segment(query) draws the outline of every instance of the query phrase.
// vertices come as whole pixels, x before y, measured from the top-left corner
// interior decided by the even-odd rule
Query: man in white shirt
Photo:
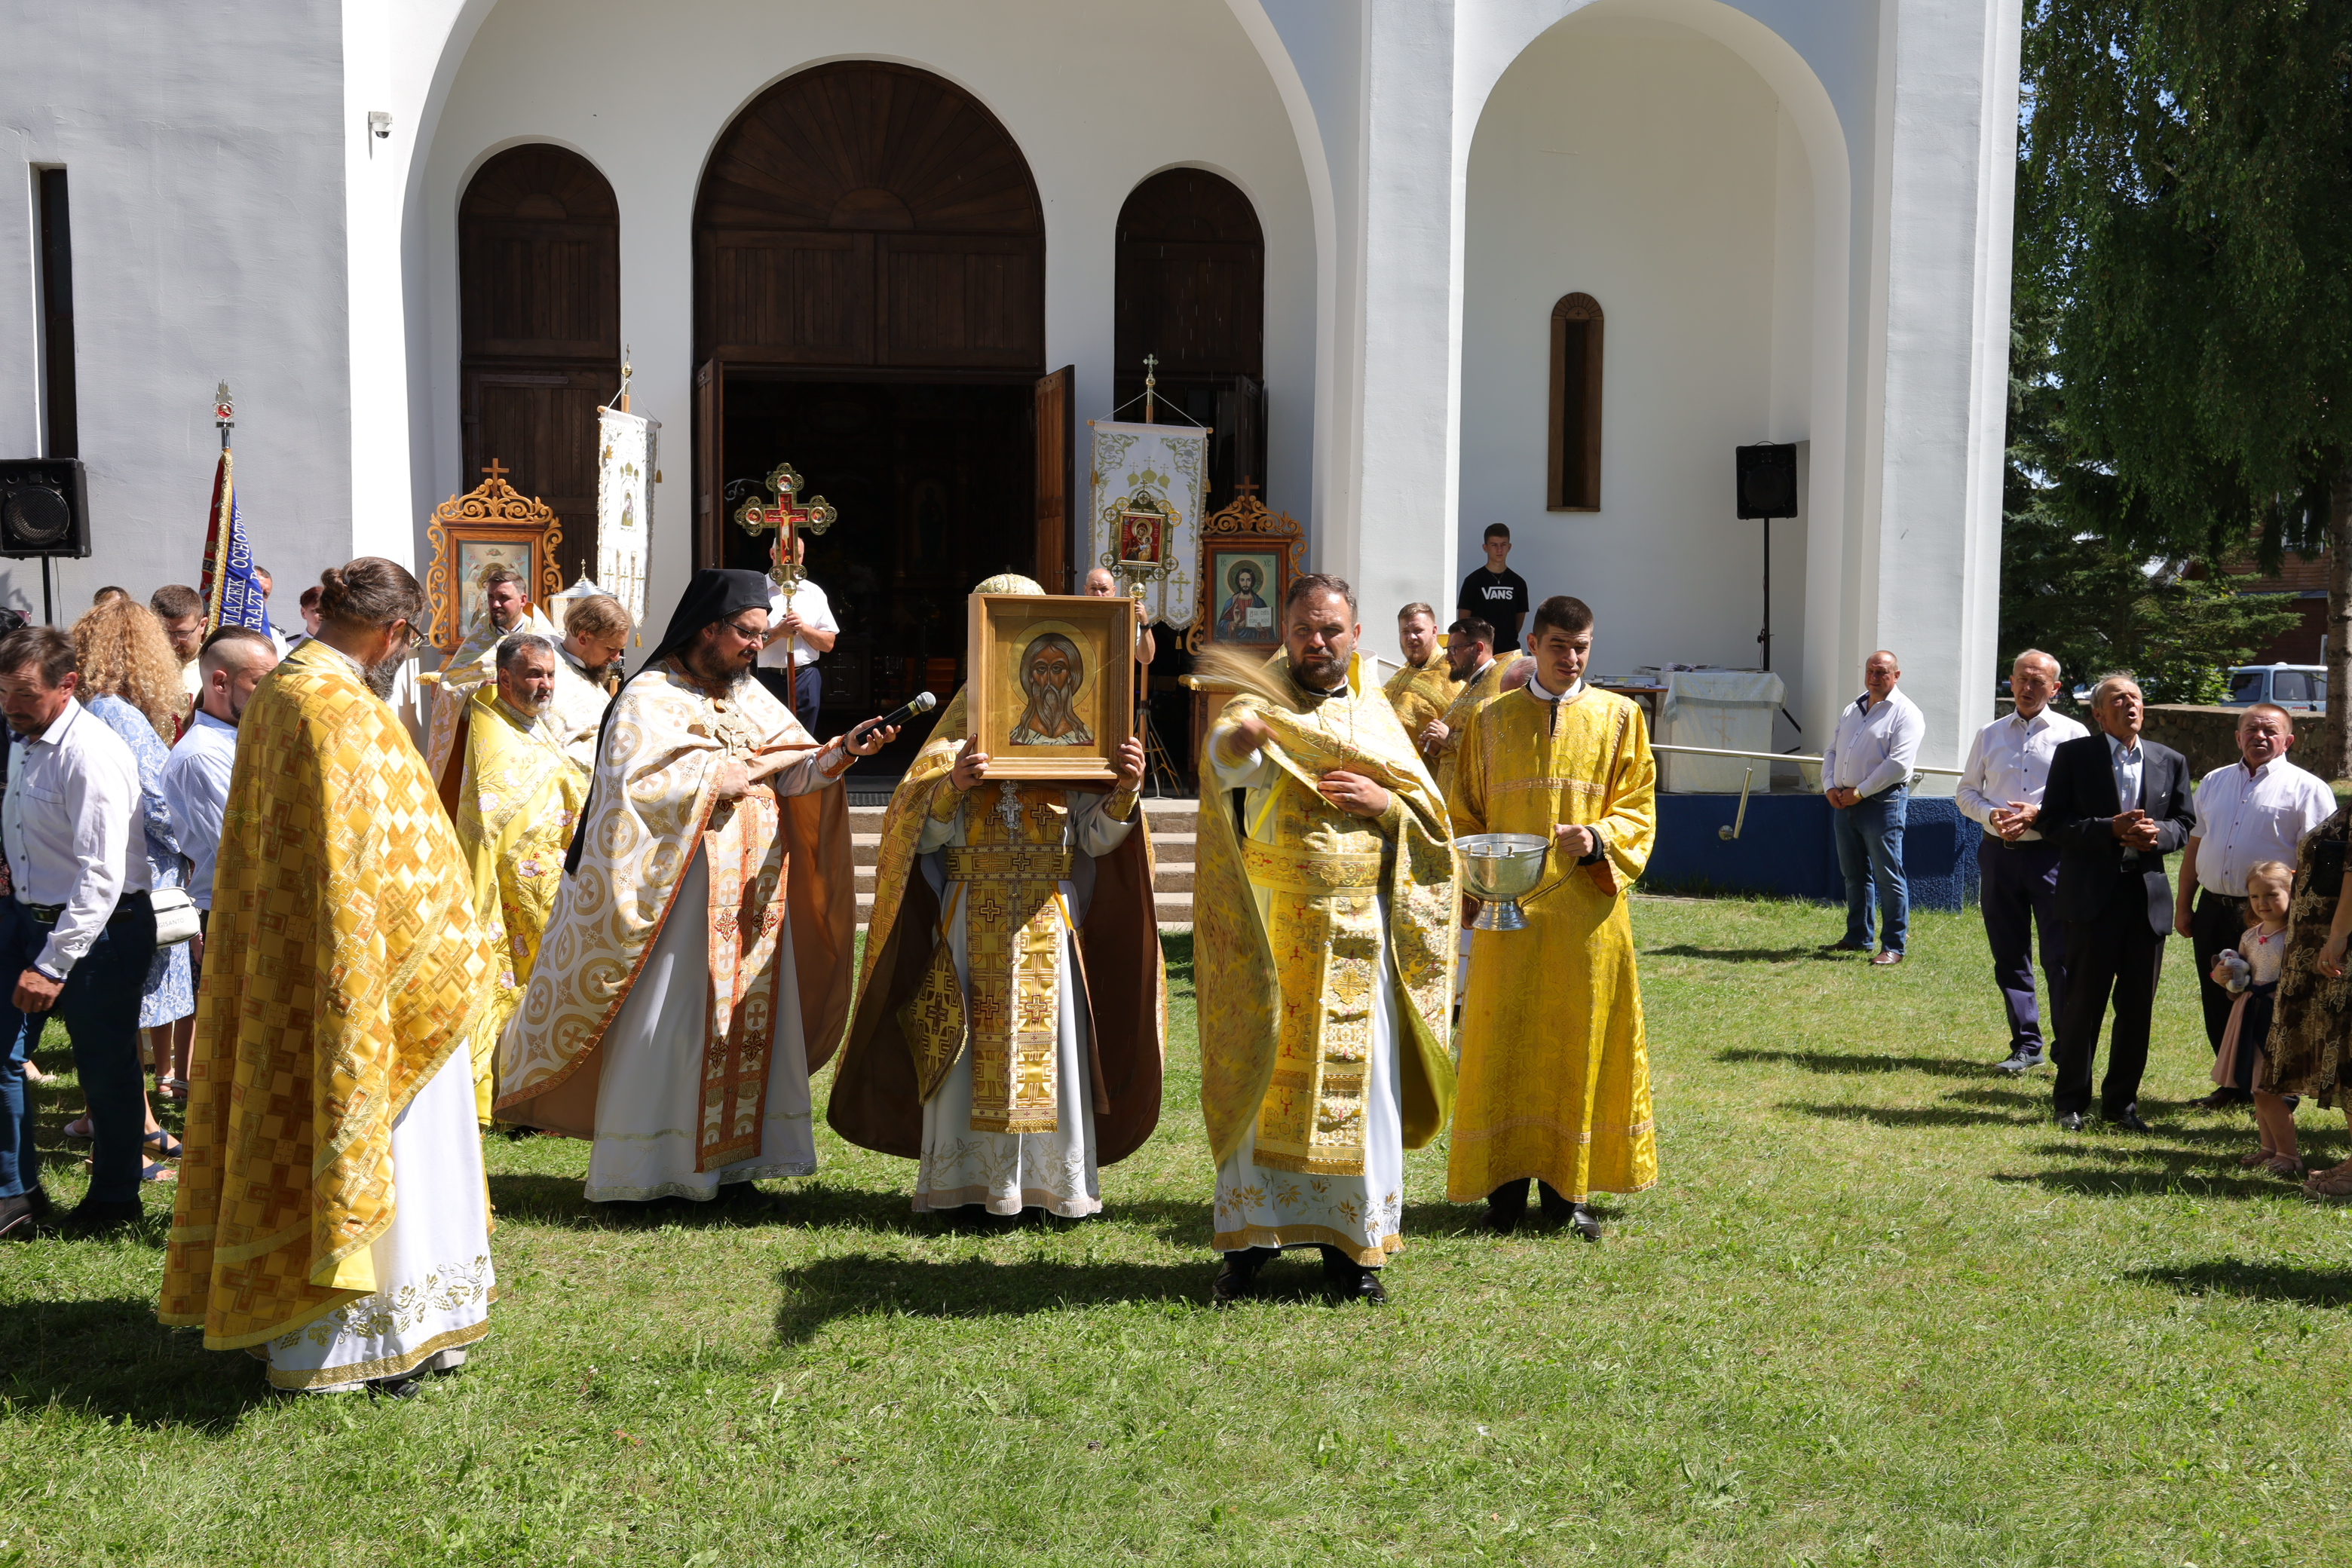
[[[2236,730],[2241,759],[2204,775],[2194,792],[2195,829],[2183,850],[2174,914],[2174,930],[2192,942],[2209,1041],[2217,1053],[2235,999],[2210,977],[2215,956],[2225,948],[2235,948],[2244,931],[2248,870],[2267,860],[2294,866],[2301,838],[2334,815],[2336,801],[2327,783],[2286,759],[2293,739],[2292,718],[2283,707],[2263,703],[2246,709]],[[2218,1088],[2200,1103],[2211,1110],[2249,1100],[2252,1051],[2240,1052],[2243,1081]]]
[[[26,627],[0,639],[0,707],[15,734],[0,826],[15,891],[0,909],[0,1237],[26,1237],[49,1208],[38,1178],[33,1109],[24,1086],[23,1067],[52,1011],[67,1024],[93,1131],[92,1175],[88,1194],[63,1224],[86,1233],[112,1229],[139,1220],[145,1103],[137,1035],[141,997],[156,943],[149,866],[136,821],[141,794],[137,764],[127,744],[75,700],[79,681],[73,641],[52,627]]]
[[[1956,793],[1958,808],[1985,829],[1977,850],[1980,874],[1980,909],[2010,1028],[2011,1052],[1998,1068],[2014,1076],[2048,1061],[2037,1000],[2032,950],[2037,926],[2053,1019],[2062,1015],[2066,976],[2063,926],[2055,912],[2059,848],[2035,826],[2054,747],[2089,733],[2083,724],[2049,708],[2060,686],[2060,666],[2051,655],[2030,648],[2013,661],[2011,688],[2016,710],[1982,727],[1972,741]]]
[[[1834,950],[1865,952],[1871,949],[1874,903],[1883,925],[1879,950],[1870,962],[1887,967],[1903,962],[1907,933],[1907,885],[1902,864],[1909,777],[1926,727],[1923,713],[1896,689],[1901,674],[1895,655],[1883,648],[1870,655],[1864,668],[1865,692],[1843,710],[1823,768],[1824,792],[1834,809],[1834,834],[1847,895],[1847,930]]]
[[[237,722],[260,679],[277,667],[280,658],[268,637],[253,628],[226,626],[207,639],[198,660],[203,682],[196,712],[165,763],[160,784],[178,842],[193,866],[188,885],[191,899],[202,914],[211,910],[214,873],[236,754]],[[201,937],[196,952],[201,963]]]
[[[758,658],[757,675],[761,683],[794,713],[803,728],[815,734],[824,683],[818,660],[834,647],[840,631],[824,589],[803,574],[788,596],[782,585],[775,585],[771,603],[768,638]],[[806,560],[806,537],[794,533],[795,563]]]
[[[1088,573],[1084,583],[1084,591],[1087,596],[1106,597],[1117,596],[1118,590],[1117,580],[1108,568],[1097,567]],[[1138,664],[1149,667],[1156,656],[1156,639],[1150,628],[1139,616],[1135,645],[1135,657]]]

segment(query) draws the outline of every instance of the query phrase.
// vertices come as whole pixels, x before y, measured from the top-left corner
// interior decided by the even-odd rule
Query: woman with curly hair
[[[171,742],[187,704],[181,669],[161,623],[149,608],[127,598],[110,598],[93,606],[71,628],[79,671],[79,696],[86,708],[122,739],[138,761],[142,795],[142,826],[154,888],[182,887],[184,864],[160,782]],[[174,1068],[188,1048],[194,1012],[189,953],[184,942],[158,948],[144,988],[140,1022],[163,1089],[174,1099],[185,1098],[184,1082]],[[176,1155],[177,1144],[156,1123],[150,1110],[147,1141],[156,1155]],[[149,1179],[166,1179],[163,1168],[151,1164]]]

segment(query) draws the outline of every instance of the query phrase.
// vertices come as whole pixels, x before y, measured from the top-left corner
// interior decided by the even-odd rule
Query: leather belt
[[[38,904],[18,898],[16,902],[36,923],[53,928],[69,906],[63,904]],[[119,898],[115,910],[109,919],[109,923],[146,908],[150,900],[148,892],[142,891],[123,894]]]

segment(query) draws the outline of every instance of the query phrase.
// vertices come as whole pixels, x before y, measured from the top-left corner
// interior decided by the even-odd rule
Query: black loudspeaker
[[[36,459],[0,459],[0,557],[87,557],[90,552],[85,469],[79,459],[39,458]]]
[[[1797,512],[1796,447],[1792,444],[1762,444],[1736,447],[1738,518],[1744,520],[1795,517]]]

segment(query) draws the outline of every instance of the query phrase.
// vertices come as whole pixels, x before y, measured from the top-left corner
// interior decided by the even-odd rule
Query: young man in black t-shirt
[[[1484,545],[1488,563],[1485,567],[1472,572],[1463,582],[1457,599],[1457,616],[1486,621],[1496,628],[1495,652],[1498,657],[1517,652],[1519,627],[1532,603],[1526,580],[1506,567],[1512,543],[1507,525],[1496,522],[1485,530]]]

